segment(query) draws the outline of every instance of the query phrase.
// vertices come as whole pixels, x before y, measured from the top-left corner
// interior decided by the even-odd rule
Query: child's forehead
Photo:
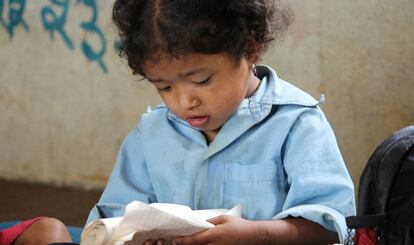
[[[160,57],[156,60],[151,60],[145,63],[143,67],[145,73],[147,78],[154,80],[156,80],[164,75],[173,75],[179,77],[190,76],[199,73],[203,72],[211,67],[211,62],[209,62],[210,57],[201,55],[191,54],[180,56],[181,57],[165,56]]]
[[[206,54],[194,53],[190,53],[176,57],[171,55],[165,54],[157,56],[156,59],[150,59],[146,62],[145,62],[143,67],[145,71],[150,70],[158,69],[169,70],[176,70],[185,75],[190,75],[201,71],[206,69],[211,66],[215,66],[222,63],[233,59],[231,56],[223,53],[215,54]]]
[[[152,59],[146,62],[143,67],[145,73],[147,78],[152,78],[156,79],[164,74],[173,74],[179,77],[184,77],[199,74],[205,72],[210,72],[221,68],[226,66],[226,64],[235,62],[237,60],[230,55],[225,53],[211,54],[190,53],[177,57],[166,54],[157,56],[157,59]]]

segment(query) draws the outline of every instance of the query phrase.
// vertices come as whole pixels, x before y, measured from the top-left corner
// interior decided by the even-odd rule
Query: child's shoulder
[[[168,110],[167,106],[163,103],[158,104],[160,105],[154,106],[148,106],[146,110],[141,116],[142,119],[144,119],[148,120],[160,117],[165,116],[167,115],[169,110]]]
[[[169,110],[164,103],[162,103],[157,106],[154,107],[148,106],[147,111],[142,114],[137,126],[140,131],[147,129],[154,128],[154,127],[160,129],[166,127],[168,124],[168,120],[171,116],[171,114]]]
[[[160,118],[168,116],[168,109],[164,103],[160,103],[159,105],[155,106],[148,106],[145,112],[141,114],[141,121],[143,120],[148,121],[160,119]]]
[[[279,78],[275,70],[268,66],[262,65],[258,67],[258,72],[265,76],[269,82],[267,83],[269,87],[265,89],[269,92],[268,96],[270,99],[272,104],[279,105],[296,105],[308,107],[314,107],[319,105],[324,102],[324,98],[322,95],[319,101],[314,98],[306,92],[297,87],[291,83]]]

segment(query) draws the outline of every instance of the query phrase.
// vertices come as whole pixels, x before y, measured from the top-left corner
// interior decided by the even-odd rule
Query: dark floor
[[[58,218],[67,225],[72,226],[83,226],[90,210],[97,201],[101,194],[101,190],[96,190],[88,191],[72,188],[59,188],[41,184],[26,183],[13,181],[0,180],[0,222],[16,220],[23,220],[38,216],[46,216]]]

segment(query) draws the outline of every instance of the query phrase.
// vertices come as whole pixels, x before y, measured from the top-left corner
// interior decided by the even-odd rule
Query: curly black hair
[[[156,62],[159,54],[164,53],[177,57],[191,53],[214,54],[224,52],[231,54],[235,59],[239,60],[243,57],[249,57],[260,54],[267,49],[270,43],[284,34],[293,19],[292,13],[277,0],[116,0],[113,7],[112,17],[121,38],[121,48],[120,55],[126,58],[134,74],[146,75],[143,70],[143,64],[149,60]]]

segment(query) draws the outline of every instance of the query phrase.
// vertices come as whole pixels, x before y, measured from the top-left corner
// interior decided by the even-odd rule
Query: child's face
[[[200,54],[188,54],[177,59],[164,55],[157,63],[147,62],[144,66],[144,70],[147,78],[157,89],[163,101],[170,110],[179,117],[187,122],[194,127],[201,129],[205,133],[210,143],[214,138],[221,127],[236,110],[244,98],[251,95],[256,89],[260,81],[254,75],[251,69],[252,63],[244,58],[239,62],[231,56],[226,54],[216,54],[212,55]]]

